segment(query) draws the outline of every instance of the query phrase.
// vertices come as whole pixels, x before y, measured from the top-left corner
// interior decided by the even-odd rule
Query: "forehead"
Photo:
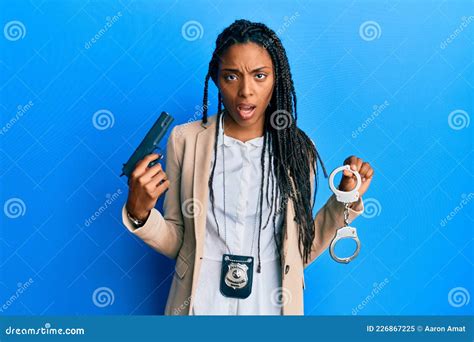
[[[263,65],[271,67],[273,65],[272,60],[267,50],[261,46],[255,43],[251,42],[241,43],[234,44],[228,48],[220,58],[220,66],[232,66],[244,65],[250,67],[259,66],[263,66]]]

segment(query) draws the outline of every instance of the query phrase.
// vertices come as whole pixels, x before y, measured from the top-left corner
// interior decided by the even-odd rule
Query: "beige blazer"
[[[192,311],[194,296],[198,282],[204,245],[208,196],[208,182],[215,138],[216,120],[217,115],[212,115],[205,126],[199,121],[176,126],[172,129],[167,145],[166,172],[171,184],[164,197],[164,216],[154,208],[144,226],[138,229],[134,229],[126,214],[125,204],[122,209],[122,220],[126,228],[141,239],[156,251],[176,260],[175,270],[165,310],[165,315],[189,315]],[[282,258],[281,262],[282,274],[282,291],[285,291],[285,302],[282,308],[283,315],[303,315],[304,269],[328,247],[338,228],[343,226],[343,204],[335,200],[333,194],[315,216],[316,233],[309,262],[304,264],[299,250],[297,228],[293,219],[294,215],[294,203],[290,200],[287,207],[286,229],[283,230]],[[363,212],[363,203],[362,198],[353,209],[349,209],[349,218],[350,222]],[[189,206],[193,206],[194,210],[193,214],[189,215]],[[311,185],[314,190],[314,179],[311,177]]]

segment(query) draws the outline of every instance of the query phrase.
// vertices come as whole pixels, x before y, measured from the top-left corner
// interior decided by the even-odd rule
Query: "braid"
[[[324,175],[327,179],[327,172],[314,144],[308,136],[297,127],[297,102],[295,89],[286,52],[275,32],[262,23],[256,23],[245,20],[237,20],[218,35],[206,78],[203,99],[204,107],[202,122],[207,124],[207,113],[208,85],[209,77],[217,85],[218,70],[220,58],[229,47],[234,44],[253,42],[265,47],[271,58],[274,66],[275,83],[272,97],[269,106],[266,110],[264,124],[264,139],[261,159],[262,181],[260,186],[259,211],[258,256],[257,272],[261,271],[260,250],[260,236],[261,230],[267,228],[272,212],[276,208],[272,222],[275,242],[281,259],[281,242],[276,232],[276,216],[281,213],[286,223],[286,211],[289,199],[293,200],[295,212],[294,219],[298,228],[299,249],[304,262],[308,262],[315,234],[314,220],[312,213],[314,206],[318,184],[317,179],[318,159],[321,165]],[[217,155],[217,139],[220,123],[222,99],[219,92],[216,138],[213,154]],[[265,168],[265,155],[267,151],[270,156],[267,176],[266,196],[263,197]],[[270,213],[262,228],[262,211],[264,197],[270,208]],[[214,193],[212,187],[215,166],[215,162],[209,179],[210,195],[214,217]],[[312,199],[310,181],[311,171],[313,172],[315,189]],[[277,120],[282,119],[282,112],[287,123],[284,128],[278,127]],[[271,179],[271,197],[268,196]],[[277,209],[278,201],[280,198],[280,207]]]

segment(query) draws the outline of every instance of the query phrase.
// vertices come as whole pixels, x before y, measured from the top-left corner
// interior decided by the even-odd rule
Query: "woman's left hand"
[[[362,183],[358,191],[360,196],[361,197],[367,190],[371,182],[373,177],[374,171],[368,162],[364,162],[362,159],[355,156],[350,156],[344,161],[344,165],[350,165],[351,169],[359,172],[362,182]],[[354,174],[347,170],[344,170],[342,178],[338,189],[342,191],[349,191],[355,188],[357,180]]]

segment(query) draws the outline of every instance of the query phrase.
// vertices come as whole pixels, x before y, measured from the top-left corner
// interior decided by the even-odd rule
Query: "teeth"
[[[254,107],[250,106],[239,106],[239,109],[246,111],[252,110]]]

